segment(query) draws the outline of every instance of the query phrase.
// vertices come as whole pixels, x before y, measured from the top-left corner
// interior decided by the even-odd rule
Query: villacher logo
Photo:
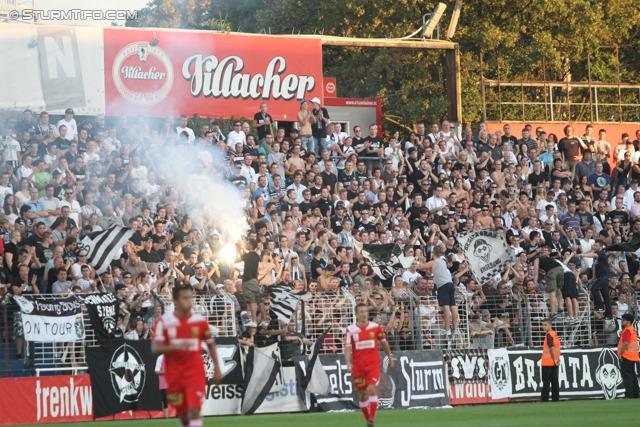
[[[168,55],[159,46],[152,46],[148,43],[142,42],[134,42],[124,47],[116,56],[113,63],[112,74],[114,85],[121,95],[129,101],[137,105],[146,106],[153,105],[164,99],[172,89],[174,81],[173,65]]]

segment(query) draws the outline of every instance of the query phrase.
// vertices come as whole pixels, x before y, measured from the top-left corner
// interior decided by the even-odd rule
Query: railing
[[[466,297],[457,292],[456,299],[459,315],[459,322],[455,331],[448,339],[444,327],[444,318],[435,296],[419,296],[413,293],[413,298],[416,302],[416,307],[414,310],[420,345],[420,349],[452,349],[456,348],[461,349],[469,347],[470,340],[469,329],[469,305]]]
[[[591,302],[590,295],[585,287],[578,286],[579,297],[578,298],[578,321],[572,322],[567,316],[559,312],[553,320],[553,327],[559,338],[563,348],[586,347],[594,344],[591,328],[591,309],[590,304]],[[530,313],[528,317],[530,325],[527,329],[531,337],[527,339],[528,345],[537,346],[542,346],[546,334],[542,327],[542,321],[550,317],[550,309],[548,301],[548,294],[524,294],[527,306]]]
[[[2,338],[0,342],[0,376],[16,376],[65,373],[72,372],[76,373],[87,369],[84,349],[86,345],[93,346],[98,344],[88,314],[84,309],[83,320],[86,339],[73,342],[48,343],[42,342],[29,342],[23,341],[22,350],[18,352],[17,343],[14,337],[15,331],[14,316],[18,308],[9,298],[3,300],[3,304],[0,308],[0,326],[2,330]],[[231,297],[223,292],[218,294],[194,296],[194,311],[206,317],[208,321],[217,331],[217,336],[238,336],[238,331],[234,303]],[[150,303],[131,310],[131,319],[139,318],[143,320],[145,329],[152,328],[156,317],[164,313],[173,311],[173,302],[165,295],[149,299]],[[54,298],[58,296],[41,294],[33,297],[40,298]],[[23,357],[17,359],[19,352]]]
[[[344,338],[347,327],[355,322],[355,312],[356,298],[350,293],[343,289],[340,295],[321,293],[316,293],[312,299],[305,303],[299,303],[295,319],[297,323],[297,330],[314,342],[329,328],[329,332],[321,349],[321,354],[344,353]],[[312,347],[306,347],[306,353],[310,352]]]

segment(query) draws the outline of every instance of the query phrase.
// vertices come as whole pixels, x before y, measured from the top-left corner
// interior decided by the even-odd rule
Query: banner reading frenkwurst
[[[45,297],[39,298],[27,295],[17,295],[12,297],[20,309],[24,333],[24,337],[27,341],[48,342],[70,342],[84,339],[85,335],[81,302],[74,296],[59,298]]]
[[[472,271],[481,286],[497,274],[501,274],[508,263],[514,264],[516,260],[513,251],[510,249],[502,232],[494,230],[481,230],[459,234],[457,239],[461,246]]]

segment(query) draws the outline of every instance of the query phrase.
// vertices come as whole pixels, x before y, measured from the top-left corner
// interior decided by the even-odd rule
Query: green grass
[[[640,400],[618,400],[612,401],[594,400],[551,403],[517,403],[456,407],[451,409],[429,410],[398,410],[378,411],[376,419],[376,426],[421,427],[501,427],[517,427],[630,426],[637,425],[640,420]],[[344,413],[284,414],[225,417],[208,417],[204,419],[205,427],[221,426],[225,427],[244,426],[275,427],[336,427],[365,426],[364,418],[360,412]],[[178,427],[177,419],[168,420],[109,421],[107,427]],[[96,423],[73,423],[72,427],[96,426]]]

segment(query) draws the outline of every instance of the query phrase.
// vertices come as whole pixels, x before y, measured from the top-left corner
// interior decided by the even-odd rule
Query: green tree
[[[460,42],[463,115],[466,124],[481,119],[482,103],[480,92],[480,51],[484,57],[483,72],[487,78],[497,79],[499,60],[500,78],[504,80],[564,80],[570,75],[572,81],[587,80],[587,55],[591,61],[592,80],[617,82],[618,57],[623,82],[640,82],[640,4],[635,0],[465,0],[454,41]],[[227,31],[280,34],[321,34],[338,36],[396,38],[412,34],[421,24],[423,14],[433,11],[438,1],[379,0],[158,0],[154,0],[141,12],[139,21],[128,25],[180,28],[206,28]],[[323,51],[324,75],[337,77],[339,95],[346,97],[382,97],[387,127],[405,126],[411,128],[418,120],[439,121],[446,117],[447,108],[442,51],[345,47],[325,47]],[[518,91],[505,91],[504,96],[522,96]],[[445,16],[441,28],[446,31],[449,17]],[[453,6],[453,0],[448,0],[449,12]],[[541,94],[527,94],[535,99]],[[495,97],[494,93],[487,93],[488,98]]]

